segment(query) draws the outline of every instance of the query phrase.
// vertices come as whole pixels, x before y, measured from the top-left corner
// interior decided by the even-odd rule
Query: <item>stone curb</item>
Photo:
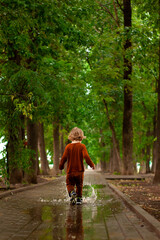
[[[18,188],[13,190],[9,190],[6,192],[0,194],[0,199],[5,198],[3,197],[11,196],[17,193],[33,189],[37,187],[38,187],[51,183],[55,182],[62,178],[64,176],[60,176],[62,177],[59,177],[56,179],[49,181],[37,184],[32,185],[30,186]]]
[[[117,195],[121,197],[125,204],[134,212],[149,225],[154,232],[158,235],[159,238],[160,236],[160,222],[152,216],[138,205],[125,195],[118,189],[112,184],[108,183],[108,185]]]

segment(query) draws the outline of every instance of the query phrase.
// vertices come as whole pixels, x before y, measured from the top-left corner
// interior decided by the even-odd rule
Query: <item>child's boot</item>
[[[82,198],[81,197],[77,197],[77,202],[76,203],[77,205],[81,205],[82,203]]]
[[[75,204],[76,202],[76,196],[77,196],[74,190],[72,191],[71,191],[69,195],[70,195],[71,199],[70,200],[72,204]]]

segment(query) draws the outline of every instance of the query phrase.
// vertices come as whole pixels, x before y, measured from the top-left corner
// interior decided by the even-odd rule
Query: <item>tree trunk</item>
[[[106,160],[106,153],[105,149],[106,145],[104,139],[104,137],[102,129],[100,129],[101,138],[100,139],[101,150],[100,161],[100,168],[102,172],[103,172],[109,171],[109,165],[107,161]]]
[[[22,182],[23,174],[22,170],[18,167],[18,165],[15,152],[17,151],[15,149],[16,143],[14,138],[14,142],[12,136],[8,142],[7,147],[7,158],[8,164],[7,162],[9,176],[9,180],[10,184],[15,184],[20,183]]]
[[[150,173],[151,172],[150,167],[150,145],[147,145],[146,150],[146,173]]]
[[[113,148],[111,148],[110,151],[109,165],[109,172],[112,173],[114,172],[113,167]]]
[[[102,159],[100,161],[100,167],[102,172],[106,172],[107,168],[107,162]]]
[[[113,146],[110,151],[110,155],[109,168],[109,172],[112,173],[119,173],[119,167],[117,167],[118,159],[117,161],[117,156],[114,146]]]
[[[157,151],[157,161],[155,175],[153,181],[154,184],[156,184],[160,183],[160,38],[159,41],[159,71],[158,86],[158,102],[157,117],[157,149],[156,147]],[[159,1],[159,19],[160,17],[160,0]]]
[[[59,134],[60,136],[59,131],[59,123],[57,122],[55,123],[54,121],[53,126],[53,140],[54,138],[53,145],[54,151],[53,164],[54,162],[53,171],[53,175],[58,175],[59,171],[59,159],[60,155],[59,146],[59,136],[60,138]]]
[[[158,157],[157,145],[157,141],[156,139],[153,143],[153,148],[152,152],[153,150],[152,155],[153,155],[152,160],[152,167],[151,172],[154,173],[155,173],[156,169],[156,165]],[[154,140],[157,136],[157,118],[156,107],[155,109],[155,114],[153,119],[153,123],[154,129],[153,128]]]
[[[9,140],[7,146],[7,171],[9,175],[9,182],[12,184],[21,183],[23,178],[23,172],[18,161],[16,152],[21,150],[16,149],[18,148],[16,147],[19,146],[20,141],[23,140],[24,140],[25,135],[24,130],[24,126],[18,127],[14,130],[13,131],[14,127],[10,126],[10,129],[8,129],[9,135]],[[21,124],[24,125],[24,117],[22,118],[21,116]],[[19,134],[16,134],[16,130],[17,132]]]
[[[112,162],[112,172],[115,173],[113,172],[120,173],[119,159],[117,157],[117,151],[114,145],[113,146],[112,152],[113,150],[112,155],[113,153],[112,157],[113,155]]]
[[[43,175],[47,175],[49,171],[49,166],[46,153],[45,146],[44,134],[44,130],[43,123],[39,123],[38,128],[39,126],[38,133],[38,145],[40,154],[41,166],[42,173]]]
[[[37,164],[38,146],[38,128],[37,124],[32,122],[32,121],[28,119],[27,124],[27,136],[28,148],[32,150],[31,156],[30,159],[30,163],[29,172],[25,173],[25,178],[29,183],[33,183],[33,184],[37,183]]]
[[[24,144],[25,138],[25,118],[22,114],[20,118],[21,120],[21,126],[19,132],[19,139],[23,141]]]
[[[150,157],[151,147],[149,143],[147,143],[146,150],[146,173],[150,173],[151,172],[150,167]],[[151,137],[151,132],[149,128],[146,135],[147,135],[147,139],[150,135]]]
[[[129,55],[128,52],[131,48],[132,47],[130,34],[131,26],[131,1],[129,0],[123,0],[124,18],[124,29],[126,32],[126,40],[124,44],[124,79],[126,83],[125,82],[124,89],[124,101],[123,122],[123,170],[123,174],[129,175],[134,173],[134,169],[132,156],[133,148],[133,139],[132,118],[132,91],[131,82],[132,66],[131,59],[126,55]]]
[[[107,117],[109,124],[110,129],[111,129],[112,134],[113,150],[114,148],[115,158],[117,163],[116,170],[117,168],[117,172],[121,173],[122,171],[122,163],[120,155],[119,146],[119,144],[117,139],[115,130],[114,126],[111,121],[108,110],[107,101],[106,103],[105,99],[103,99],[103,102],[105,106],[106,110]]]
[[[156,165],[158,160],[157,161],[158,157],[157,152],[158,154],[157,147],[157,141],[154,141],[153,146],[153,151],[152,155],[153,153],[152,167],[151,172],[154,173],[155,173],[156,169]]]
[[[39,162],[38,149],[38,145],[37,147],[37,152],[36,157],[37,171],[37,175],[40,175],[40,171]],[[37,144],[38,144],[38,143],[37,142]]]
[[[60,156],[61,158],[64,152],[64,140],[63,127],[61,127],[60,141]]]

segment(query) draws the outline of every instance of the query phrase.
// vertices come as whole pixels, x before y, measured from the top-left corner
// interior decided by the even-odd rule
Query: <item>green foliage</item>
[[[75,1],[61,1],[38,0],[34,1],[18,0],[2,0],[0,8],[1,21],[0,32],[0,63],[1,67],[0,86],[0,136],[5,136],[6,142],[14,138],[16,164],[23,169],[27,169],[29,165],[28,159],[31,153],[23,147],[22,141],[18,141],[20,129],[27,128],[24,119],[29,118],[35,121],[45,122],[45,133],[46,147],[50,155],[53,156],[52,137],[52,122],[58,120],[64,130],[64,137],[66,143],[68,132],[75,126],[82,128],[87,138],[84,142],[92,159],[96,163],[103,159],[108,162],[112,145],[112,135],[107,118],[105,108],[103,104],[103,98],[107,102],[110,119],[114,126],[120,146],[120,152],[122,156],[122,145],[123,97],[123,88],[126,83],[123,77],[123,45],[128,33],[132,38],[132,47],[125,55],[132,60],[133,72],[130,85],[133,89],[133,103],[134,155],[138,159],[142,151],[148,144],[152,145],[155,139],[154,135],[148,136],[147,131],[153,131],[153,118],[155,114],[157,101],[156,82],[158,75],[158,41],[159,37],[158,20],[158,0],[146,1],[132,0],[132,27],[130,31],[123,30],[123,13],[119,7],[111,1],[106,1],[97,2],[89,0]],[[1,169],[5,170],[6,159],[1,162]]]

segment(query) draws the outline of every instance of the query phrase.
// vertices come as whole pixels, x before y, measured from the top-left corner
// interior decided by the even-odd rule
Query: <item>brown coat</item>
[[[59,169],[62,170],[64,167],[65,162],[67,161],[67,174],[74,172],[84,172],[84,168],[83,159],[85,159],[86,163],[92,168],[94,167],[94,163],[92,161],[89,156],[85,145],[79,142],[80,143],[71,143],[66,146],[64,153],[62,157],[59,165]]]

